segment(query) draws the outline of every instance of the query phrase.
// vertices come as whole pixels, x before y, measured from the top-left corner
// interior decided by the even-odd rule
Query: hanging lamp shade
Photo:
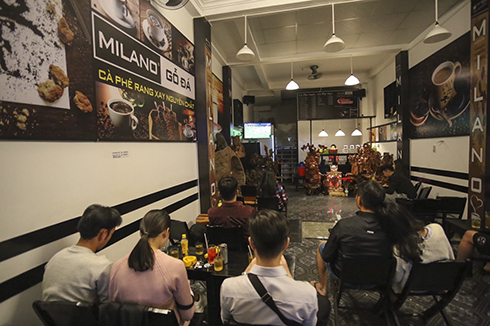
[[[360,82],[358,78],[353,74],[352,56],[351,55],[350,60],[351,74],[346,80],[344,84],[348,86],[351,86],[360,84]]]
[[[357,128],[351,133],[351,136],[362,136],[362,132]]]
[[[430,44],[439,42],[444,40],[448,38],[453,34],[447,30],[447,29],[439,25],[438,18],[438,0],[435,0],[435,25],[433,29],[427,34],[423,42],[427,44]]]
[[[323,48],[325,52],[333,53],[336,52],[343,50],[346,46],[344,41],[341,38],[337,37],[335,33],[334,4],[332,4],[332,31],[333,31],[332,35],[330,39],[328,39]]]
[[[247,27],[247,18],[245,15],[245,42],[243,47],[237,52],[236,57],[238,60],[245,61],[250,61],[254,59],[255,55],[255,53],[248,47],[247,42],[247,36],[248,32]]]
[[[236,56],[237,58],[238,59],[242,61],[251,61],[255,56],[254,52],[248,47],[246,43],[245,43],[243,47],[239,50]]]
[[[322,130],[318,135],[320,137],[328,137],[328,133],[323,129]]]
[[[340,137],[345,136],[345,134],[339,127],[339,129],[336,133],[335,135],[336,137]]]
[[[286,89],[287,90],[295,90],[299,89],[299,85],[293,80],[293,64],[291,61],[291,79],[289,83],[287,84]]]
[[[427,44],[430,44],[439,42],[444,40],[448,38],[453,34],[450,32],[445,28],[440,26],[438,22],[436,22],[434,28],[428,33],[423,42]]]

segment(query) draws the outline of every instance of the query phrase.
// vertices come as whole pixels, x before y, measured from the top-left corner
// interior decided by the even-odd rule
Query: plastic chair
[[[469,260],[463,261],[445,260],[426,264],[416,264],[412,267],[410,275],[404,288],[394,303],[394,308],[397,312],[409,296],[432,296],[435,302],[434,305],[419,314],[425,321],[440,312],[446,324],[451,325],[443,310],[451,301],[460,289],[467,271],[472,266]]]
[[[431,191],[432,187],[425,187],[421,189],[418,195],[417,199],[427,199]]]
[[[98,310],[96,305],[86,303],[78,302],[58,301],[48,302],[37,300],[32,305],[34,310],[39,318],[45,326],[98,326]]]
[[[172,310],[155,308],[141,305],[115,302],[107,302],[100,305],[99,316],[100,326],[179,326],[175,313]]]
[[[245,233],[244,229],[241,227],[226,228],[218,226],[214,226],[208,225],[206,230],[208,241],[213,244],[218,245],[222,243],[227,243],[229,251],[240,251],[238,252],[248,251],[247,246],[248,242]]]
[[[388,325],[391,325],[391,315],[394,315],[389,295],[391,290],[392,280],[394,276],[396,265],[396,261],[393,257],[359,256],[357,257],[343,257],[342,262],[342,269],[339,282],[336,284],[330,276],[329,278],[334,284],[335,291],[334,294],[334,307],[335,325],[339,325],[338,318],[338,308],[349,308],[339,306],[340,301],[343,291],[347,289],[356,289],[366,291],[379,291],[380,297],[375,306],[376,310],[384,315]]]

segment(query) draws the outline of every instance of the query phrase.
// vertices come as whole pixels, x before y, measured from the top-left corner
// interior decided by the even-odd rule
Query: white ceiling
[[[192,0],[187,6],[192,5],[197,12],[212,24],[213,55],[218,57],[224,64],[232,67],[233,78],[251,95],[259,96],[271,96],[274,91],[283,90],[290,79],[290,64],[294,62],[294,80],[303,88],[313,88],[342,86],[345,80],[350,74],[350,59],[352,55],[354,73],[362,82],[366,82],[390,61],[399,51],[409,49],[414,42],[420,42],[434,23],[434,0],[335,0],[331,1],[303,0]],[[335,34],[346,42],[346,49],[336,53],[325,53],[322,47],[332,34],[332,8],[331,3],[335,3]],[[439,0],[439,20],[442,25],[468,0]],[[244,14],[248,17],[248,45],[257,55],[253,61],[244,63],[236,59],[236,54],[244,43]],[[311,74],[310,65],[318,65],[323,78],[311,81],[306,78]]]

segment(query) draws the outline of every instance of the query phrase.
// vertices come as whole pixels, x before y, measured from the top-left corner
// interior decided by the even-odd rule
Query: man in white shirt
[[[95,204],[88,207],[84,212],[78,224],[77,229],[80,234],[80,239],[76,245],[66,248],[54,255],[46,265],[42,286],[42,301],[62,301],[96,303],[108,301],[108,292],[110,273],[112,263],[104,256],[95,255],[95,252],[101,249],[108,243],[116,228],[122,221],[120,214],[115,209]]]
[[[250,234],[249,241],[256,257],[247,268],[245,273],[256,274],[274,301],[280,312],[288,319],[304,326],[316,325],[318,307],[316,290],[306,282],[296,281],[291,277],[283,253],[289,243],[289,231],[288,222],[285,216],[277,211],[263,210],[249,220],[249,230]],[[226,279],[222,284],[220,297],[221,305],[221,317],[224,324],[231,324],[235,323],[270,325],[284,325],[279,316],[264,303],[246,275]]]

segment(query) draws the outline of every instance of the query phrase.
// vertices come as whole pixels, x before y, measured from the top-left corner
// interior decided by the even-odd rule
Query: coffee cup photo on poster
[[[117,129],[122,132],[129,132],[136,129],[139,121],[134,115],[134,109],[132,105],[129,101],[119,98],[111,98],[107,103],[110,118],[112,122]]]
[[[410,123],[407,131],[408,137],[412,139],[468,135],[469,131],[470,81],[470,50],[471,36],[468,32],[410,68],[408,76],[408,93],[409,119]]]
[[[436,86],[435,95],[436,100],[434,104],[439,107],[435,109],[444,110],[449,102],[455,94],[456,92],[454,88],[454,81],[461,71],[461,64],[458,62],[447,61],[440,64],[434,71],[431,78],[432,83]]]
[[[134,19],[133,19],[131,11],[128,6],[128,2],[123,0],[99,0],[97,1],[93,1],[95,10],[98,8],[95,3],[98,2],[107,16],[115,22],[120,26],[127,29],[134,29],[136,26]]]

